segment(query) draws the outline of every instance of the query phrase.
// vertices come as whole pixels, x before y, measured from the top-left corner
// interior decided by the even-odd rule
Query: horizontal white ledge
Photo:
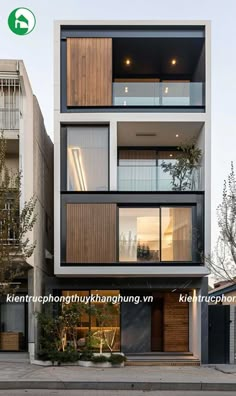
[[[74,267],[70,266],[56,267],[54,270],[54,274],[57,276],[69,277],[73,276],[94,277],[99,277],[97,276],[106,277],[125,277],[129,276],[134,277],[141,277],[145,276],[156,277],[201,277],[211,274],[207,267],[203,266],[193,266],[189,267],[185,266],[170,266],[166,267],[142,266],[134,267],[136,266],[119,266],[105,265],[103,266],[82,266]]]

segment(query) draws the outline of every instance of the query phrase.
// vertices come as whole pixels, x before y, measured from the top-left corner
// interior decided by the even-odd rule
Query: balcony
[[[162,166],[128,166],[118,166],[118,191],[154,191],[152,192],[161,191],[202,191],[202,167],[199,166],[191,171],[189,171],[184,175],[177,179],[173,180],[170,174],[164,172]]]
[[[10,109],[2,108],[4,109],[0,109],[0,130],[15,130],[19,129],[19,109]]]
[[[169,107],[204,107],[205,103],[204,94],[204,83],[200,82],[127,82],[115,82],[113,85],[113,106],[146,106]]]

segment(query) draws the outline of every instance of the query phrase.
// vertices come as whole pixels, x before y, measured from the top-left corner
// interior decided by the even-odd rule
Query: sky
[[[161,0],[121,0],[117,1],[97,0],[12,0],[2,1],[0,12],[0,59],[23,59],[30,79],[33,90],[39,101],[44,117],[47,130],[53,141],[53,21],[66,19],[81,20],[110,20],[114,19],[129,20],[154,20],[210,20],[212,24],[212,235],[213,245],[217,235],[216,206],[221,202],[223,182],[230,170],[230,162],[234,161],[236,167],[236,80],[235,76],[236,60],[236,25],[235,21],[236,9],[236,0]],[[33,32],[26,36],[17,36],[10,31],[7,23],[9,12],[18,7],[30,8],[36,16],[37,24]]]

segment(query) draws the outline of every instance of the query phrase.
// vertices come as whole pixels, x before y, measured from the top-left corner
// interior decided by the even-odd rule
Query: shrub
[[[38,355],[38,356],[40,359],[45,361],[46,360],[52,361],[53,363],[56,362],[60,365],[62,363],[72,363],[78,361],[80,358],[80,354],[76,351],[72,350],[60,351],[53,350],[55,351],[41,351]]]
[[[104,355],[96,355],[94,356],[93,356],[91,360],[92,360],[93,363],[104,363],[108,362],[108,358]]]
[[[122,363],[126,361],[126,357],[124,355],[120,354],[111,354],[111,355],[108,359],[109,362],[113,365],[117,365]]]
[[[85,361],[91,361],[93,356],[93,353],[89,350],[84,350],[80,356],[80,360]]]

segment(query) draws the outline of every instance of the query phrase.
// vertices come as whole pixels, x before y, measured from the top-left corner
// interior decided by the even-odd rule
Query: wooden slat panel
[[[67,204],[67,230],[66,253],[66,261],[69,263],[111,263],[116,261],[116,204]]]
[[[189,351],[189,318],[188,303],[179,302],[179,293],[169,293],[165,294],[164,303],[164,352],[185,352]]]
[[[112,103],[112,38],[67,38],[67,106],[110,106]]]
[[[119,159],[135,160],[144,159],[156,159],[157,157],[156,151],[154,150],[121,150],[123,149],[119,150]]]

